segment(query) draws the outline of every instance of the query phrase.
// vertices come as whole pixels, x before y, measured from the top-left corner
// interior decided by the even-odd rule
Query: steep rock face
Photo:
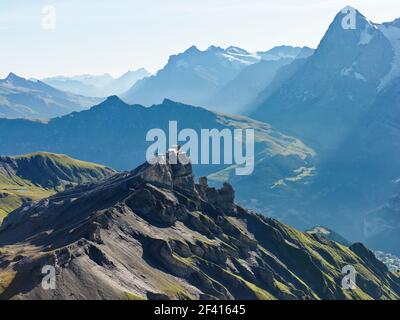
[[[209,187],[206,178],[201,178],[199,184],[194,184],[191,164],[180,164],[145,164],[130,172],[118,174],[103,182],[94,185],[77,187],[15,211],[6,218],[0,230],[0,298],[7,299],[47,298],[52,299],[297,299],[397,299],[400,294],[399,280],[361,244],[348,248],[334,242],[299,232],[279,222],[250,212],[234,203],[234,190],[227,183],[220,189]],[[342,267],[350,264],[358,271],[356,291],[341,289]],[[41,270],[46,264],[56,268],[56,290],[44,290],[41,285],[42,277]]]

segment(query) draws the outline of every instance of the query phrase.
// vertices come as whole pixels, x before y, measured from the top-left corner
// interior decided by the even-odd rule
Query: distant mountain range
[[[388,252],[395,255],[400,256],[400,249],[398,244],[400,243],[400,195],[395,195],[378,208],[372,210],[366,215],[363,226],[366,237],[366,241],[374,250],[380,250],[383,248]]]
[[[42,79],[42,81],[58,89],[76,94],[95,97],[105,97],[113,95],[118,95],[123,93],[133,86],[137,81],[142,79],[151,75],[146,69],[140,67],[140,69],[128,71],[119,77],[115,78],[108,74],[100,75],[82,75],[69,77],[63,76],[50,77]]]
[[[22,156],[10,157],[0,156],[0,222],[9,213],[24,204],[44,198],[68,188],[74,187],[78,184],[85,184],[95,182],[110,176],[116,172],[103,166],[73,159],[63,155],[47,153],[42,152]]]
[[[80,186],[16,210],[7,217],[0,228],[0,299],[121,299],[132,300],[155,299],[252,299],[256,300],[365,299],[400,299],[400,279],[359,242],[347,248],[335,242],[298,231],[275,220],[254,214],[234,203],[234,189],[227,183],[220,189],[211,188],[203,177],[197,185],[193,178],[191,164],[145,164],[132,171],[115,175],[104,181],[88,186]],[[342,268],[349,265],[356,269],[356,290],[347,290],[342,287]],[[55,266],[55,290],[45,290],[41,284],[43,276],[40,272],[44,265]]]
[[[129,102],[142,104],[148,106],[161,103],[165,98],[192,105],[199,105],[228,113],[233,113],[237,112],[263,89],[267,86],[279,68],[284,65],[289,63],[298,57],[306,57],[313,53],[313,49],[284,46],[278,47],[266,52],[250,53],[243,49],[235,47],[223,48],[212,46],[203,52],[194,46],[184,52],[177,55],[171,56],[166,66],[155,75],[138,82],[121,97]]]
[[[149,144],[145,139],[146,133],[153,128],[161,128],[167,131],[169,120],[178,121],[180,128],[192,128],[198,131],[203,128],[254,128],[256,132],[256,159],[254,175],[240,177],[234,174],[235,166],[195,166],[196,175],[208,175],[211,184],[218,185],[225,181],[230,181],[237,190],[238,201],[253,209],[271,215],[300,228],[308,228],[314,224],[326,225],[337,230],[351,240],[367,239],[362,227],[365,213],[381,204],[393,191],[395,186],[391,181],[397,168],[387,167],[384,175],[380,165],[375,165],[375,158],[367,158],[368,162],[363,163],[357,158],[330,163],[322,150],[316,152],[301,141],[283,134],[266,124],[242,117],[218,114],[196,107],[181,104],[166,100],[161,104],[148,108],[138,105],[129,105],[114,96],[87,111],[75,113],[43,123],[25,120],[0,120],[0,136],[5,137],[0,146],[0,154],[23,154],[39,150],[68,154],[76,158],[107,165],[120,170],[130,169],[144,160],[145,151]],[[372,191],[374,184],[381,186],[379,190]],[[391,158],[383,159],[375,157],[381,161],[392,161]],[[345,169],[354,166],[350,171]],[[386,247],[381,249],[390,252]],[[368,163],[371,167],[366,171]],[[304,60],[298,66],[305,64]],[[374,197],[370,196],[373,191]]]
[[[18,76],[11,72],[5,79],[0,80],[0,118],[51,118],[67,114],[71,112],[83,110],[99,101],[98,99],[77,95],[61,91],[50,86],[40,81],[32,80],[28,80]]]

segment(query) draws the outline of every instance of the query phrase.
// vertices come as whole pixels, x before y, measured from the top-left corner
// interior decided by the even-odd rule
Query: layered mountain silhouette
[[[191,164],[167,164],[150,165],[146,163],[131,172],[122,173],[94,185],[77,187],[14,211],[5,220],[0,229],[0,298],[5,299],[298,299],[398,299],[400,295],[400,280],[362,244],[354,244],[348,248],[332,241],[298,231],[279,222],[253,213],[234,203],[234,191],[228,183],[219,189],[209,187],[204,177],[195,185]],[[355,290],[342,289],[342,267],[352,265],[357,272]],[[55,290],[45,290],[42,285],[43,277],[42,270],[51,266],[55,268]]]
[[[269,88],[273,81],[277,81],[279,78],[284,66],[292,64],[294,60],[301,59],[305,59],[312,55],[314,51],[307,47],[302,48],[286,46],[276,47],[266,52],[258,52],[257,54],[261,57],[261,61],[246,67],[232,80],[220,89],[203,104],[210,109],[231,114],[248,114],[252,107],[254,101],[265,88]]]
[[[366,242],[373,245],[369,249],[385,247],[393,252],[399,252],[397,244],[399,243],[399,214],[398,216],[400,202],[398,197],[392,197],[384,206],[372,211],[368,214],[364,223],[365,231],[367,235]],[[336,232],[328,228],[322,226],[318,226],[305,231],[307,233],[325,239],[337,242],[345,246],[350,247],[352,243]],[[400,264],[399,265],[400,259],[392,254],[377,250],[373,252],[377,259],[384,263],[390,271],[398,273]]]
[[[55,117],[67,114],[73,111],[78,111],[83,110],[99,101],[98,99],[90,98],[84,96],[76,95],[58,90],[40,81],[32,80],[28,80],[18,76],[11,72],[5,79],[0,80],[0,118],[48,118]]]
[[[225,49],[213,46],[204,51],[199,50],[196,46],[192,46],[184,52],[180,54],[171,56],[166,66],[155,75],[138,82],[122,96],[126,101],[142,104],[147,106],[160,103],[166,98],[185,103],[196,105],[201,105],[207,97],[234,78],[244,67],[259,61],[259,57],[255,56],[240,48],[232,47]]]
[[[133,86],[137,81],[149,76],[151,75],[146,69],[140,67],[140,69],[128,71],[119,77],[115,78],[108,74],[100,75],[84,75],[68,77],[64,76],[60,76],[45,78],[42,81],[58,89],[76,94],[97,97],[105,97],[113,95],[118,95],[123,93]]]
[[[240,108],[258,94],[260,90],[267,86],[279,67],[290,62],[298,57],[310,55],[311,49],[285,46],[277,47],[266,52],[258,52],[253,54],[243,49],[236,47],[229,47],[225,49],[214,46],[202,51],[193,46],[184,52],[170,57],[166,66],[155,75],[138,82],[122,96],[127,102],[143,104],[147,106],[161,103],[165,98],[184,103],[203,106],[211,109],[231,113],[238,112]],[[231,96],[232,92],[236,96]]]
[[[73,159],[63,155],[42,152],[27,155],[12,157],[0,156],[0,222],[10,212],[19,207],[23,204],[47,197],[55,193],[80,184],[87,184],[99,181],[114,174],[115,171],[103,166]]]

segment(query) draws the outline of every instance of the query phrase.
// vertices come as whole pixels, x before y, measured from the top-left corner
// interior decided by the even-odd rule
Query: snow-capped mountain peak
[[[6,84],[12,84],[14,85],[22,83],[27,81],[27,80],[19,76],[12,72],[10,72],[6,78],[1,80],[2,83]]]
[[[378,88],[380,90],[386,87],[391,81],[400,76],[400,18],[391,23],[387,23],[379,25],[379,29],[388,40],[392,47],[394,55],[393,58],[390,71],[383,77]]]
[[[54,90],[53,88],[49,87],[45,84],[38,80],[34,79],[27,79],[17,75],[15,73],[11,72],[10,72],[8,76],[4,79],[0,80],[0,83],[3,88],[24,88],[24,90],[33,89],[42,89],[44,88],[50,90]]]

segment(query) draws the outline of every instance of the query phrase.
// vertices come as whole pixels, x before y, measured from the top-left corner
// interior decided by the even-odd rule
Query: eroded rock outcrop
[[[279,222],[248,211],[234,203],[234,190],[228,183],[219,189],[209,186],[205,177],[195,184],[190,164],[146,163],[133,171],[116,175],[101,183],[74,188],[49,198],[20,208],[7,218],[0,229],[0,278],[3,284],[0,288],[0,298],[26,299],[31,298],[62,299],[362,299],[396,299],[400,297],[399,279],[375,260],[367,249],[358,245],[348,249],[337,243],[297,231]],[[346,291],[341,288],[342,267],[350,264],[358,271],[357,280],[358,290]],[[40,271],[44,265],[55,266],[57,286],[55,290],[43,290],[41,283],[43,276]]]

